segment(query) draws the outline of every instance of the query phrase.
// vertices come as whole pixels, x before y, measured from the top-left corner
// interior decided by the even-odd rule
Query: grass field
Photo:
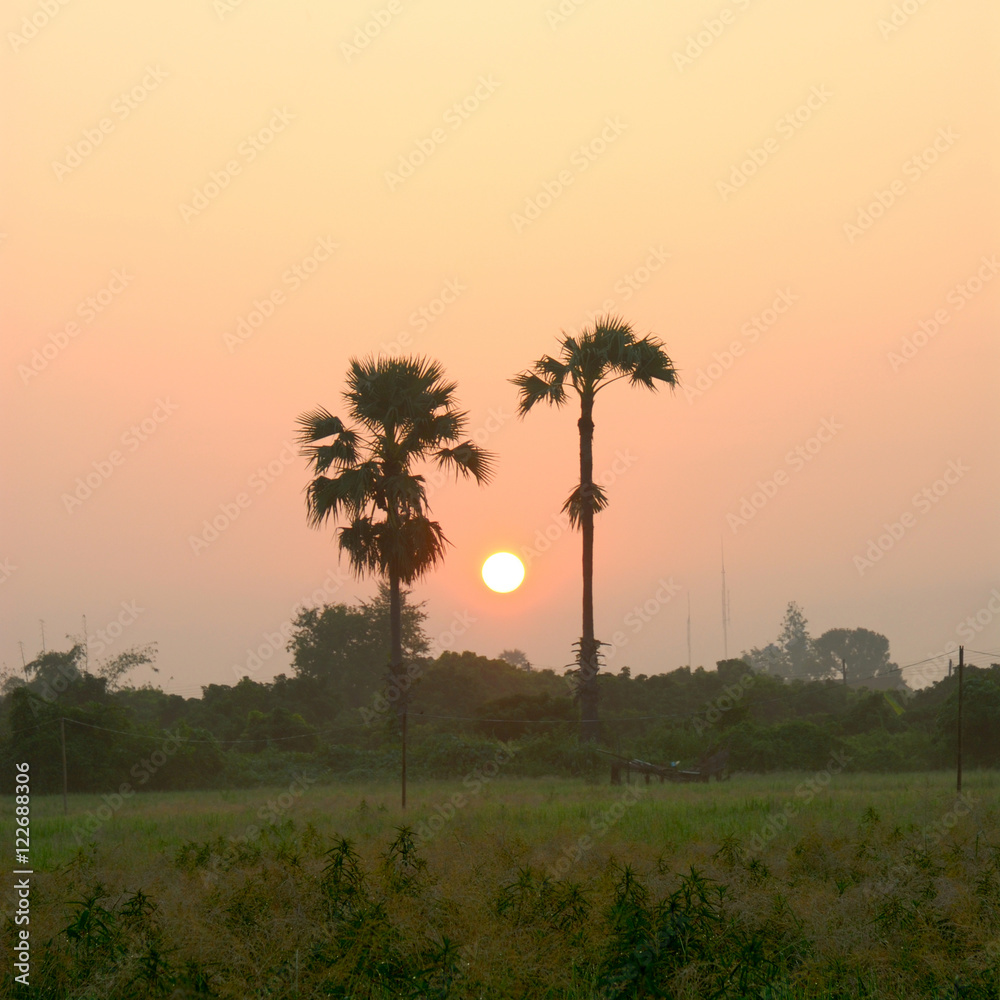
[[[967,774],[965,799],[957,799],[951,774],[857,775],[831,769],[816,775],[741,776],[711,785],[596,785],[559,779],[516,780],[483,776],[413,785],[403,814],[397,784],[320,786],[304,778],[285,788],[138,795],[120,800],[70,795],[68,817],[58,796],[32,801],[32,989],[36,997],[526,997],[1000,997],[1000,774]],[[13,828],[7,808],[0,829],[13,850]],[[13,912],[13,891],[6,889],[5,909]]]

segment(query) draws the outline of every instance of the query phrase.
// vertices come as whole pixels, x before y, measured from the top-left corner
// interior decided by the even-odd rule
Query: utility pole
[[[402,745],[401,764],[402,792],[401,800],[402,802],[402,808],[405,812],[406,807],[407,785],[407,714],[406,692],[403,692],[403,698],[401,728]]]
[[[22,668],[27,682],[28,678],[28,674],[25,661],[23,645],[23,641],[18,641],[22,662]]]
[[[691,618],[690,597],[690,593],[688,590],[687,599],[687,627],[686,631],[687,643],[687,664],[690,671],[692,664],[691,641]]]
[[[45,639],[44,620],[40,619],[41,639],[42,653],[44,654],[46,652]]]
[[[724,650],[724,658],[728,660],[728,628],[730,616],[729,597],[726,582],[726,577],[724,559],[724,545],[720,540],[720,545],[722,553],[721,575],[722,579],[722,592],[721,596],[722,608],[722,619]]]
[[[964,657],[964,646],[959,646],[958,676],[958,724],[957,747],[957,790],[960,794],[962,790],[962,766],[963,748],[962,737],[963,703]]]
[[[65,719],[61,717],[60,720],[62,751],[63,783],[64,816],[68,814],[67,795],[68,782],[67,773],[67,762],[65,732]]]

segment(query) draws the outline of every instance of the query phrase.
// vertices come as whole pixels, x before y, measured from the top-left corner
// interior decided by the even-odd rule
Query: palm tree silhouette
[[[356,575],[375,574],[388,581],[390,597],[390,681],[399,693],[397,706],[403,741],[402,774],[402,806],[406,806],[406,739],[407,699],[403,660],[401,585],[410,585],[442,560],[447,542],[439,523],[429,518],[424,476],[415,473],[411,467],[422,459],[483,484],[491,480],[494,456],[469,440],[461,441],[468,415],[456,407],[456,383],[445,381],[442,365],[426,358],[350,359],[343,396],[355,430],[321,406],[298,417],[299,439],[316,477],[306,487],[309,524],[321,528],[328,520],[339,521],[338,544]]]
[[[596,393],[617,381],[628,378],[630,384],[656,391],[658,381],[675,387],[678,375],[660,340],[651,335],[636,340],[631,326],[620,318],[608,315],[600,317],[577,337],[563,335],[559,357],[543,356],[528,369],[510,380],[519,388],[519,416],[523,417],[540,401],[559,407],[568,400],[567,385],[580,397],[581,413],[578,423],[580,438],[580,480],[562,507],[572,526],[581,528],[583,539],[583,619],[577,659],[578,696],[581,707],[581,741],[595,741],[599,738],[597,676],[599,669],[599,644],[594,635],[593,568],[594,515],[607,507],[607,498],[602,488],[593,481],[593,410]]]

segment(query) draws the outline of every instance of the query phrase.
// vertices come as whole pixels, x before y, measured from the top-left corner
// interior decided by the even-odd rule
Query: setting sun
[[[489,557],[483,565],[482,570],[483,579],[489,588],[496,592],[505,593],[513,591],[522,583],[525,573],[524,566],[518,557],[508,552],[498,552]]]

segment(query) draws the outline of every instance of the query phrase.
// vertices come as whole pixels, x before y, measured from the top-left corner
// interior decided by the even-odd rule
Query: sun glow
[[[490,556],[483,565],[482,570],[483,579],[489,588],[496,592],[505,593],[515,590],[523,581],[525,573],[524,566],[518,557],[508,552],[499,552]]]

